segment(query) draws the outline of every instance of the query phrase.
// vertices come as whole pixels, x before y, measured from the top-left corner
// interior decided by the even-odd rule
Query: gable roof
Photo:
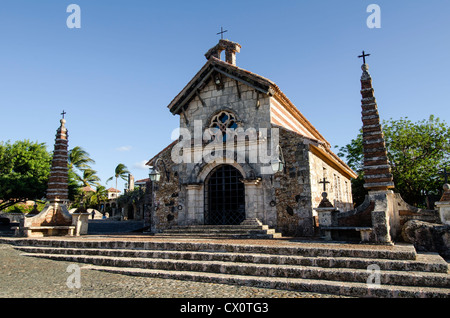
[[[211,55],[205,64],[173,100],[167,106],[173,115],[179,114],[186,110],[191,100],[196,97],[200,90],[208,84],[211,78],[215,73],[219,73],[251,87],[261,93],[275,98],[290,114],[304,126],[311,135],[315,141],[322,145],[325,150],[324,152],[317,150],[317,152],[323,154],[330,160],[343,168],[346,174],[350,177],[356,178],[357,174],[331,150],[331,145],[313,125],[306,118],[281,90],[274,82],[264,77],[219,59]],[[155,159],[163,152],[175,143],[171,143],[168,147],[152,158],[146,165],[151,165]],[[304,136],[306,139],[311,137]]]
[[[184,109],[185,111],[191,100],[196,97],[198,91],[208,84],[211,77],[214,73],[218,73],[238,81],[253,88],[263,94],[270,96],[276,97],[292,115],[304,125],[318,141],[321,141],[330,146],[326,139],[320,133],[304,116],[274,82],[264,77],[231,64],[212,56],[207,62],[174,99],[167,106],[173,115],[179,115]]]
[[[215,71],[229,77],[237,80],[265,94],[273,94],[272,86],[277,86],[273,82],[263,77],[216,58],[217,57],[211,56],[207,62],[191,80],[175,98],[171,102],[168,106],[173,115],[181,113],[182,107],[186,106],[195,96],[197,91],[205,86],[209,81],[211,76]]]

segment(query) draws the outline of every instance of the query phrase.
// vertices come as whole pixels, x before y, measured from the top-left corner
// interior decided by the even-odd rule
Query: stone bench
[[[47,236],[52,236],[56,234],[58,234],[62,232],[69,236],[74,236],[75,226],[29,226],[31,227],[26,227],[22,228],[24,236],[29,237],[45,236],[43,232],[46,232]],[[20,231],[21,231],[20,227],[14,227],[15,233],[16,236],[20,236]]]
[[[325,227],[320,227],[320,229],[325,231],[325,239],[330,240],[331,240],[331,231],[353,230],[354,231],[360,232],[361,240],[363,242],[368,242],[370,239],[370,234],[372,233],[373,229],[372,227],[362,227],[342,226],[323,226]]]

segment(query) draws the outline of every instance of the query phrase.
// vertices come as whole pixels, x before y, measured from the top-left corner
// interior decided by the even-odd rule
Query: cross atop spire
[[[372,54],[366,54],[364,50],[362,51],[362,55],[358,56],[358,58],[363,58],[363,64],[366,64],[366,62],[365,58],[371,55]]]
[[[64,119],[65,114],[68,114],[63,110],[64,111],[60,114],[62,115],[62,119]]]

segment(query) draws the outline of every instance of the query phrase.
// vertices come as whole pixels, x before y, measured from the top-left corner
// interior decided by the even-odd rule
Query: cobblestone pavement
[[[67,268],[71,263],[22,256],[20,251],[14,250],[12,246],[5,244],[0,244],[0,298],[132,298],[340,298],[340,296],[277,290],[228,285],[142,277],[136,277],[90,270],[88,264],[78,264],[81,268],[81,285],[80,289],[67,287],[66,282],[72,272],[67,272]]]

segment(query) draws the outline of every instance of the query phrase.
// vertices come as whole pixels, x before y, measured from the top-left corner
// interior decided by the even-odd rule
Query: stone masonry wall
[[[223,89],[218,90],[215,84],[211,81],[201,90],[200,96],[205,104],[205,107],[197,96],[191,101],[188,108],[185,113],[189,124],[187,124],[183,114],[180,115],[180,127],[189,129],[193,138],[194,134],[194,120],[201,120],[203,124],[203,130],[209,126],[209,122],[212,116],[221,110],[230,110],[236,114],[240,126],[245,129],[254,127],[257,131],[260,128],[270,128],[270,118],[269,97],[257,92],[252,88],[242,83],[238,82],[240,94],[240,99],[236,86],[236,81],[227,77],[223,77],[224,85]],[[259,106],[257,106],[257,100],[259,100]]]
[[[311,187],[309,177],[309,164],[308,145],[304,143],[304,137],[278,126],[280,133],[280,144],[284,158],[286,167],[285,172],[279,172],[274,175],[274,184],[277,206],[276,204],[277,216],[277,230],[286,236],[310,236],[314,234],[314,220],[312,215],[311,194]]]
[[[309,151],[310,172],[313,207],[317,207],[322,199],[323,184],[319,183],[325,177],[329,183],[326,187],[328,198],[335,208],[337,208],[341,211],[348,211],[353,209],[353,203],[351,185],[351,180],[335,169],[313,153]]]
[[[167,148],[156,157],[161,159],[156,169],[161,173],[161,178],[159,182],[155,182],[155,201],[154,210],[151,209],[152,195],[152,188],[151,181],[147,186],[150,191],[147,191],[146,195],[149,196],[146,200],[150,206],[148,208],[151,212],[151,225],[152,231],[160,232],[165,229],[178,224],[179,206],[183,209],[183,200],[181,196],[178,173],[174,168],[174,164],[171,158],[171,151],[173,146]],[[167,181],[167,176],[162,163],[161,160],[163,161],[169,174],[169,181]]]

